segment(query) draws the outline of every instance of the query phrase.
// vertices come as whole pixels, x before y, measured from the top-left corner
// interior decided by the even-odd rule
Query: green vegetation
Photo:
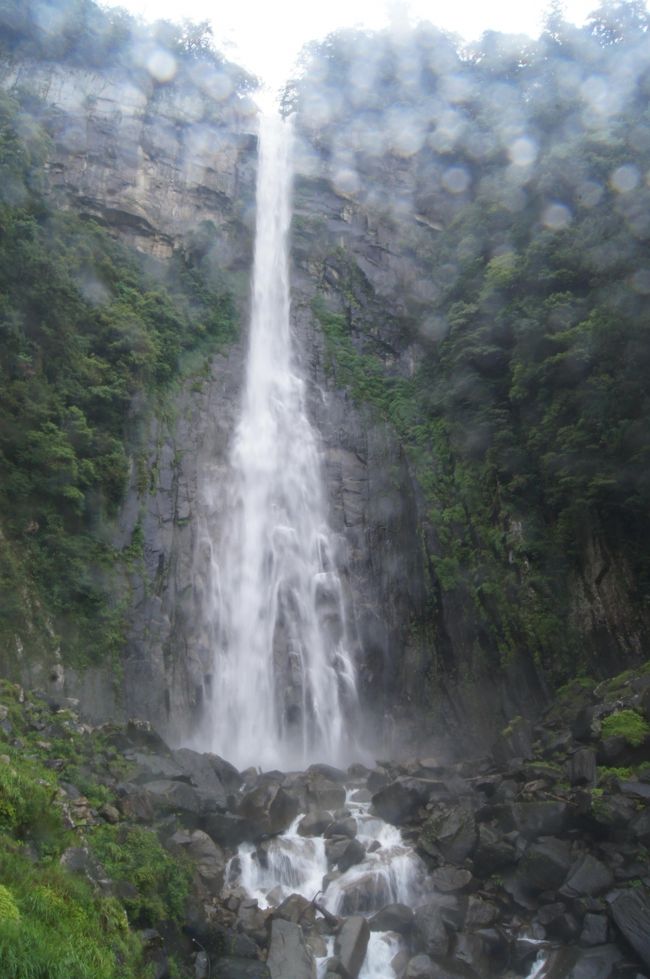
[[[107,825],[97,814],[104,802],[116,804],[115,783],[125,775],[125,762],[112,742],[119,729],[108,728],[88,732],[71,711],[53,709],[36,697],[23,697],[20,687],[0,679],[0,705],[8,731],[0,729],[0,974],[8,979],[150,979],[152,974],[138,931],[142,927],[164,927],[172,945],[179,931],[192,876],[186,860],[165,851],[154,830],[120,820],[118,825]],[[115,881],[109,891],[59,863],[61,857],[71,846],[82,855],[86,850],[95,875]],[[77,810],[66,790],[71,786],[85,793]],[[189,974],[177,965],[177,976]]]
[[[141,528],[122,555],[111,546],[108,526],[121,502],[138,428],[137,417],[161,402],[191,356],[200,361],[236,334],[232,300],[211,277],[197,235],[185,253],[176,253],[165,269],[156,269],[93,223],[53,209],[40,194],[49,139],[29,118],[18,101],[0,96],[0,227],[0,383],[3,393],[0,409],[0,464],[4,473],[0,493],[0,640],[5,648],[14,648],[17,636],[25,648],[39,635],[55,647],[58,635],[64,635],[63,656],[78,661],[117,659],[123,640],[124,598],[114,586],[119,567],[131,567],[142,551]]]
[[[141,927],[153,926],[157,922],[166,918],[179,923],[183,916],[191,879],[191,870],[179,860],[172,857],[160,844],[156,835],[152,830],[140,827],[123,827],[104,825],[96,828],[91,836],[93,850],[113,880],[129,882],[136,890],[138,894],[123,901],[131,922]]]
[[[637,135],[647,124],[647,11],[639,4],[612,3],[600,6],[583,29],[574,28],[553,14],[539,42],[488,33],[472,51],[459,53],[453,39],[424,24],[396,41],[388,34],[340,33],[311,51],[304,74],[287,95],[324,156],[337,159],[337,132],[355,133],[346,166],[360,175],[357,203],[373,228],[380,226],[409,270],[390,302],[379,296],[356,256],[357,244],[319,241],[313,246],[322,259],[321,292],[314,308],[325,334],[331,369],[353,397],[395,426],[425,500],[422,535],[431,582],[429,614],[435,623],[441,599],[465,610],[488,669],[522,658],[557,685],[579,674],[601,676],[612,668],[608,653],[585,642],[570,599],[595,540],[604,557],[602,574],[617,573],[611,556],[619,559],[629,617],[648,623],[650,572],[650,401],[648,394],[647,292],[650,233],[645,219],[650,193],[641,176],[650,169],[650,146]],[[610,78],[617,98],[597,116],[579,79]],[[315,93],[332,107],[326,125],[319,126],[309,115]],[[361,87],[355,70],[363,58],[374,84]],[[399,133],[413,133],[416,151],[402,149]],[[372,137],[387,132],[388,147]],[[618,654],[637,659],[631,646]],[[299,250],[307,251],[300,228]]]
[[[633,748],[641,745],[650,734],[650,726],[638,712],[632,709],[625,709],[612,713],[602,721],[602,736],[606,738],[613,737],[623,737]]]

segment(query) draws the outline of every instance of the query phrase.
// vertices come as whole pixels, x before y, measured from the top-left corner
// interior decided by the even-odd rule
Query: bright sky
[[[194,21],[210,20],[216,44],[226,55],[277,88],[290,76],[292,64],[305,41],[322,38],[338,28],[359,26],[375,29],[383,27],[393,20],[402,21],[408,15],[412,21],[427,20],[441,28],[459,34],[467,40],[477,39],[487,29],[536,36],[539,32],[544,12],[551,5],[545,0],[408,0],[312,0],[229,0],[216,9],[212,0],[109,0],[104,0],[110,5],[117,5],[151,20],[162,18],[177,21],[187,18]],[[599,5],[599,0],[566,0],[564,6],[566,19],[581,25],[589,12]]]

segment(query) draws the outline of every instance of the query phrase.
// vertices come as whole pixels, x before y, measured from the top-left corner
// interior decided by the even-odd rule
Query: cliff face
[[[389,154],[364,162],[356,178],[338,170],[326,147],[338,145],[336,129],[324,135],[303,119],[295,204],[294,238],[296,313],[314,387],[312,408],[325,444],[326,469],[336,517],[348,545],[348,571],[356,606],[370,702],[382,704],[383,724],[395,722],[416,745],[430,738],[478,747],[515,714],[535,715],[549,699],[551,672],[520,636],[517,652],[500,655],[491,627],[498,612],[488,598],[478,606],[463,585],[446,585],[436,570],[446,552],[431,519],[431,499],[425,491],[426,471],[387,416],[396,417],[370,386],[411,380],[434,342],[449,329],[432,314],[431,254],[434,243],[455,215],[444,195],[427,193],[427,174],[433,165],[427,149],[406,158]],[[606,676],[621,663],[634,663],[641,657],[650,624],[639,600],[639,586],[625,553],[625,544],[585,511],[578,547],[566,580],[565,627],[578,649],[566,672],[582,668]],[[504,579],[518,560],[537,517],[534,501],[516,522],[493,501],[486,529],[498,535]],[[350,342],[328,350],[328,328],[320,329],[331,312]],[[537,596],[524,585],[532,567],[525,555],[518,573],[533,614]],[[433,453],[427,462],[431,476],[446,463]],[[450,487],[445,505],[457,502]],[[435,397],[436,377],[431,378],[431,395]]]
[[[517,654],[501,653],[489,628],[499,612],[488,594],[478,603],[465,586],[444,581],[438,569],[447,552],[431,510],[427,482],[449,463],[432,453],[429,476],[400,428],[400,405],[384,411],[382,377],[398,385],[411,383],[443,327],[431,310],[435,294],[430,263],[436,238],[455,215],[447,194],[431,189],[431,152],[377,155],[362,174],[365,192],[359,193],[358,175],[333,165],[321,132],[304,128],[299,137],[293,237],[293,318],[299,356],[307,379],[311,415],[320,434],[332,519],[349,596],[349,619],[373,738],[398,751],[394,730],[413,748],[435,738],[478,744],[516,713],[534,713],[548,697],[545,667],[519,636]],[[238,296],[240,317],[245,322],[254,212],[255,120],[247,100],[232,96],[225,81],[191,66],[165,85],[149,74],[24,60],[2,67],[1,86],[33,96],[32,113],[51,135],[46,192],[59,205],[96,220],[149,258],[162,277],[169,256],[199,247],[228,288]],[[75,670],[59,659],[20,663],[17,670],[27,682],[79,697],[87,714],[100,721],[120,715],[146,717],[172,741],[187,738],[200,722],[210,680],[211,654],[200,614],[206,556],[205,523],[218,513],[244,368],[244,337],[186,376],[161,406],[134,404],[129,422],[133,452],[130,481],[121,513],[111,533],[120,550],[141,533],[142,551],[118,590],[127,607],[128,641],[117,675],[113,665]],[[603,673],[640,654],[649,627],[636,599],[634,575],[621,549],[593,522],[587,526],[567,585],[568,624],[591,657],[592,668]],[[514,563],[532,606],[535,594],[526,590],[528,515],[516,520],[495,505],[486,529],[497,534],[505,573]]]
[[[234,95],[226,73],[189,63],[170,84],[158,84],[147,71],[96,70],[65,64],[22,60],[1,66],[0,83],[9,94],[20,92],[26,124],[39,123],[51,137],[45,192],[51,203],[96,221],[151,260],[151,273],[165,281],[169,256],[198,249],[218,284],[235,297],[240,321],[244,320],[251,258],[256,158],[255,114],[250,100]],[[78,669],[66,663],[65,642],[7,663],[9,671],[32,686],[80,698],[84,712],[97,721],[122,715],[146,717],[171,737],[184,736],[193,725],[192,709],[199,707],[203,671],[188,640],[196,540],[196,507],[199,473],[224,463],[243,366],[241,339],[213,358],[209,368],[199,360],[184,371],[185,378],[156,405],[143,395],[135,399],[125,424],[132,455],[129,482],[120,515],[110,531],[114,549],[123,550],[139,535],[141,546],[124,579],[116,583],[116,599],[126,608],[127,642],[122,662]]]

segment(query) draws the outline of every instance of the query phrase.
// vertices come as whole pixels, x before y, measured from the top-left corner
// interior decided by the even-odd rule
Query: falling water
[[[304,385],[292,353],[289,292],[288,233],[291,215],[291,123],[274,116],[261,119],[252,310],[245,390],[230,460],[231,485],[220,527],[207,529],[209,554],[213,567],[204,611],[211,624],[214,665],[207,746],[240,766],[297,767],[316,760],[340,764],[354,754],[347,725],[356,703],[354,668],[348,651],[341,583],[335,567],[332,537],[328,527],[316,438],[306,414]]]

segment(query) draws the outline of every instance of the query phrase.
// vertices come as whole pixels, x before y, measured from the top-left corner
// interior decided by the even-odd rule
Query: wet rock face
[[[186,235],[208,220],[216,229],[221,268],[248,265],[248,243],[235,226],[238,221],[249,220],[247,213],[254,195],[255,115],[236,100],[216,101],[200,78],[183,71],[172,84],[157,85],[145,70],[138,75],[108,68],[92,69],[54,63],[25,61],[3,66],[1,87],[32,92],[43,102],[39,117],[54,140],[49,166],[50,191],[58,202],[101,221],[144,252],[166,259]]]

